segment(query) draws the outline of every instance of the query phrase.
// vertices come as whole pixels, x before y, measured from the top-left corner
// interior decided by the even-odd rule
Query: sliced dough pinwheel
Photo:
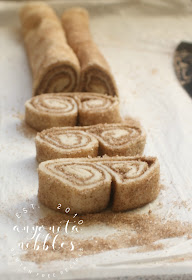
[[[99,142],[99,155],[103,155],[114,156],[118,155],[121,156],[131,156],[142,155],[145,146],[146,140],[146,135],[144,131],[140,125],[136,125],[130,124],[126,123],[108,124],[100,124],[93,126],[86,127],[86,131],[93,134],[97,138]]]
[[[88,125],[92,125],[100,123],[116,123],[121,121],[121,119],[119,111],[119,102],[117,98],[115,98],[101,94],[91,93],[80,93],[82,94],[78,94],[79,106],[79,125],[85,126]]]
[[[27,124],[38,131],[49,128],[53,127],[64,126],[75,126],[77,122],[78,110],[77,102],[70,95],[60,94],[45,94],[36,96],[27,101],[25,105],[25,120]]]
[[[134,209],[142,206],[152,201],[156,198],[159,193],[159,185],[160,169],[158,161],[156,158],[152,158],[142,157],[141,158],[137,157],[138,158],[132,158],[125,160],[112,160],[102,161],[102,165],[106,166],[108,171],[112,176],[113,184],[112,211],[125,211],[130,209]]]
[[[35,141],[36,143],[36,147],[37,155],[36,155],[38,162],[46,161],[47,160],[60,158],[87,157],[87,156],[96,157],[98,154],[99,141],[92,135],[81,130],[75,129],[69,127],[65,128],[55,128],[57,127],[46,130],[42,131],[43,132],[37,134]]]
[[[70,213],[83,213],[96,212],[101,211],[106,208],[108,204],[110,199],[111,185],[111,177],[109,173],[101,166],[95,163],[85,163],[81,162],[73,164],[70,159],[68,163],[57,161],[53,162],[49,161],[40,164],[39,169],[39,193],[38,191],[39,200],[48,207],[56,210],[59,204],[60,205],[65,208],[70,207]]]
[[[32,2],[23,6],[20,13],[21,25],[24,41],[33,75],[33,94],[35,95],[43,93],[58,92],[73,92],[79,87],[80,69],[79,61],[71,48],[67,43],[66,37],[60,21],[51,7],[45,3],[41,2],[33,3]]]
[[[25,105],[26,110],[25,117],[27,124],[38,131],[49,128],[53,127],[70,126],[74,126],[78,124],[83,125],[88,125],[102,123],[117,123],[121,121],[121,118],[119,110],[119,102],[117,98],[112,97],[95,93],[60,93],[50,94],[52,93],[36,96],[27,101]]]
[[[38,195],[41,202],[48,207],[52,209],[57,209],[58,204],[63,207],[59,210],[63,212],[66,207],[70,208],[70,213],[91,213],[98,212],[106,208],[110,202],[113,211],[124,211],[140,207],[154,200],[158,196],[159,190],[159,177],[160,170],[158,160],[152,157],[104,157],[106,158],[81,159],[83,158],[73,159],[57,159],[44,162],[39,165],[39,191]]]
[[[113,156],[117,155],[122,156],[132,156],[141,155],[144,149],[146,138],[145,133],[141,127],[135,127],[124,123],[118,124],[100,124],[91,126],[81,127],[55,127],[41,132],[37,134],[36,138],[36,142],[37,160],[40,162],[52,159],[62,158],[69,157],[89,157],[87,156],[95,157],[99,155],[106,155]]]

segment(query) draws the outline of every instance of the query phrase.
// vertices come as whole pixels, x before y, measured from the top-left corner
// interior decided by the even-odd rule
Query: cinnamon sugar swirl
[[[39,190],[38,195],[39,199],[43,204],[52,209],[56,210],[59,204],[63,207],[69,207],[71,214],[78,213],[92,213],[101,211],[106,208],[108,204],[110,199],[111,183],[111,177],[107,171],[103,167],[98,165],[95,163],[73,163],[70,159],[70,162],[66,163],[51,161],[47,161],[40,164],[39,169]],[[61,211],[64,209],[62,208],[59,210]]]
[[[78,110],[77,102],[70,96],[62,94],[45,94],[34,97],[26,102],[25,107],[25,119],[26,123],[36,130],[40,131],[47,128],[62,126],[72,126],[76,125],[77,120]]]
[[[80,62],[81,70],[80,87],[80,91],[95,92],[106,94],[113,96],[118,96],[118,92],[115,81],[112,75],[109,65],[93,40],[92,37],[89,26],[89,16],[87,10],[80,8],[72,8],[67,10],[63,13],[62,18],[63,27],[66,33],[67,39],[69,44],[76,54]]]
[[[83,125],[89,125],[101,123],[109,123],[113,122],[115,123],[121,121],[119,110],[119,101],[115,98],[99,94],[93,93],[61,93],[53,94],[45,94],[38,96],[36,96],[26,102],[25,106],[26,110],[25,117],[27,124],[38,131],[49,128],[53,127],[70,126],[74,126],[78,124]]]
[[[120,160],[116,161],[114,160],[103,162],[106,167],[108,171],[112,176],[113,180],[113,186],[112,209],[114,211],[125,211],[131,209],[137,208],[143,206],[152,201],[156,198],[159,192],[159,185],[160,169],[159,164],[156,158],[137,157],[139,158],[133,158],[126,160]]]
[[[145,143],[145,134],[142,128],[136,127],[132,127],[126,124],[101,124],[92,126],[84,127],[65,127],[59,128],[57,127],[42,131],[42,132],[37,134],[36,139],[36,153],[38,162],[44,161],[52,159],[62,158],[69,157],[89,157],[87,156],[95,157],[99,155],[107,155],[112,156],[117,155],[121,156],[123,155],[130,156],[141,155],[144,149]]]
[[[87,157],[88,155],[95,158],[98,154],[98,148],[99,144],[96,138],[90,134],[83,131],[84,130],[73,129],[69,127],[65,128],[55,128],[57,127],[46,130],[43,131],[37,135],[35,140],[36,144],[37,159],[39,163],[40,162],[52,159],[61,158],[72,157],[70,158],[77,157]]]
[[[140,207],[156,199],[159,193],[159,181],[160,167],[157,159],[152,157],[104,157],[106,158],[79,159],[60,159],[47,161],[40,164],[38,169],[39,175],[39,191],[38,195],[41,202],[48,207],[56,210],[59,203],[64,207],[59,210],[64,211],[65,207],[70,207],[72,213],[92,213],[101,211],[111,204],[112,211],[124,211]],[[109,196],[111,199],[109,202]]]
[[[119,123],[117,124],[103,124],[87,127],[86,131],[93,134],[97,138],[99,142],[99,155],[103,155],[105,154],[109,156],[117,156],[115,155],[124,156],[131,156],[142,155],[145,146],[146,140],[146,135],[144,131],[141,126],[135,126],[124,123]]]
[[[24,41],[33,75],[33,94],[35,95],[43,93],[58,92],[73,92],[79,87],[80,67],[79,62],[75,54],[71,48],[67,43],[64,31],[58,18],[54,11],[45,3],[41,2],[33,3],[32,2],[27,4],[22,8],[20,13],[21,25]]]
[[[79,101],[80,99],[79,106],[79,125],[91,125],[101,123],[117,123],[121,121],[121,117],[119,111],[119,102],[117,98],[114,98],[107,96],[94,93],[84,93],[78,95]]]

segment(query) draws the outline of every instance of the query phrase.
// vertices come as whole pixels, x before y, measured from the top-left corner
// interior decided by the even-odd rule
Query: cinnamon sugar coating
[[[67,40],[69,44],[76,54],[80,62],[81,70],[81,74],[79,90],[82,91],[92,92],[96,92],[106,94],[113,96],[118,96],[118,92],[117,87],[109,66],[106,60],[93,40],[90,30],[89,25],[89,16],[87,10],[82,8],[72,8],[65,11],[62,16],[62,21],[63,27],[66,33]]]
[[[77,90],[79,85],[80,71],[80,67],[79,62],[75,54],[71,48],[67,43],[66,37],[60,21],[51,7],[47,4],[43,2],[30,2],[23,6],[20,12],[21,25],[24,42],[33,76],[33,94],[35,95],[43,93],[56,92],[71,92]]]
[[[49,128],[54,127],[70,126],[81,125],[89,125],[101,123],[117,123],[121,121],[121,118],[119,110],[119,102],[117,98],[112,97],[95,93],[52,93],[36,96],[27,101],[25,105],[25,120],[27,124],[38,131]]]
[[[38,162],[59,158],[88,157],[95,157],[99,155],[104,155],[113,156],[117,155],[122,156],[131,156],[142,155],[146,141],[146,137],[145,133],[141,127],[132,126],[125,123],[120,123],[118,124],[100,124],[91,126],[79,127],[62,127],[60,128],[56,127],[45,130],[37,134],[35,141],[36,143],[36,155]]]
[[[142,206],[156,199],[160,190],[159,185],[160,167],[157,159],[150,157],[106,157],[101,158],[67,159],[62,159],[52,160],[44,162],[39,165],[39,200],[49,208],[56,210],[59,203],[60,204],[71,209],[70,213],[92,213],[99,212],[110,204],[113,211],[119,212],[137,208]]]

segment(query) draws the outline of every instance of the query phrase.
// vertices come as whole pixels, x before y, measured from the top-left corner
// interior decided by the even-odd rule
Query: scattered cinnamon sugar
[[[138,248],[137,248],[136,252],[139,253],[149,252],[152,251],[163,250],[165,247],[165,245],[161,243],[157,243],[159,244],[151,244],[142,246]]]
[[[55,213],[47,216],[39,220],[38,224],[48,228],[54,225],[56,227],[61,225],[65,220],[76,221],[83,220],[83,227],[105,224],[107,226],[112,227],[117,231],[116,232],[105,237],[92,236],[92,238],[84,238],[80,237],[80,233],[77,233],[77,236],[64,235],[64,233],[60,233],[57,239],[57,244],[61,244],[64,240],[66,246],[62,248],[58,245],[55,251],[51,249],[46,251],[42,249],[36,251],[28,249],[22,260],[33,261],[37,263],[47,262],[55,260],[65,260],[73,258],[77,258],[81,255],[91,255],[100,253],[105,251],[138,246],[142,246],[137,250],[141,252],[155,250],[160,250],[164,248],[162,244],[153,244],[158,241],[169,238],[179,237],[192,234],[192,224],[175,220],[176,221],[170,221],[162,222],[161,217],[151,214],[137,214],[133,212],[125,213],[114,213],[108,210],[102,213],[82,215],[74,218],[66,214]],[[75,249],[71,250],[71,242],[73,245]],[[51,239],[47,244],[51,247]]]
[[[179,256],[177,256],[168,260],[170,262],[168,263],[173,263],[187,261],[192,261],[192,254],[187,254],[181,257]]]
[[[161,184],[160,187],[161,190],[166,190],[168,188],[163,184]]]
[[[153,68],[151,72],[152,72],[153,75],[157,74],[158,70],[159,69]]]
[[[21,112],[17,112],[15,113],[11,116],[20,120],[20,123],[16,125],[16,129],[26,137],[28,138],[32,138],[35,137],[36,133],[36,131],[28,126],[25,122],[25,119],[24,114],[20,113]]]
[[[35,132],[37,131],[31,128],[26,124],[24,120],[20,120],[22,121],[18,124],[16,126],[17,131],[18,131],[23,134],[26,138],[33,138],[35,137],[37,132]]]
[[[21,120],[21,121],[24,120],[24,114],[23,114],[19,112],[15,113],[12,115],[12,116]]]
[[[141,128],[141,125],[139,121],[129,116],[124,116],[122,120],[122,122],[127,124],[131,126],[135,126],[136,127]]]
[[[178,207],[179,209],[183,208],[183,207],[189,211],[192,209],[191,202],[192,201],[180,200],[176,200],[178,201],[174,201],[173,204],[174,207]]]

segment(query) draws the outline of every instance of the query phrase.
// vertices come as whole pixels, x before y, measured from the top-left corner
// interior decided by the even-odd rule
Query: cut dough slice
[[[134,126],[124,123],[120,123],[116,124],[103,124],[87,127],[86,130],[96,136],[99,142],[99,155],[117,156],[115,155],[124,156],[131,156],[142,155],[145,146],[146,140],[146,135],[144,131],[141,127]]]
[[[97,124],[102,123],[118,123],[122,120],[120,115],[119,108],[119,101],[117,98],[99,94],[93,93],[84,93],[78,95],[79,101],[79,125],[80,125],[84,126]]]
[[[69,127],[67,128],[55,128],[57,127],[46,130],[43,131],[37,135],[35,140],[36,144],[37,158],[38,162],[46,161],[47,160],[60,158],[87,157],[87,156],[96,157],[98,154],[99,141],[92,135],[77,128],[73,129]]]
[[[70,214],[79,213],[77,214],[99,212],[106,208],[110,200],[111,184],[111,175],[101,166],[96,163],[84,163],[82,162],[76,163],[71,160],[67,163],[63,162],[59,160],[47,161],[40,164],[39,169],[39,191],[38,195],[41,202],[50,208],[56,210],[59,204],[62,212],[65,208],[70,208]]]
[[[77,124],[78,108],[77,103],[72,96],[63,94],[45,94],[36,96],[26,102],[25,107],[25,120],[27,124],[38,131],[40,131],[47,128],[65,126],[73,126]]]
[[[117,161],[113,160],[103,163],[107,168],[108,172],[112,175],[113,179],[113,185],[112,208],[113,211],[124,211],[137,208],[145,205],[153,201],[158,196],[159,192],[159,185],[160,169],[158,161],[156,158],[149,158],[143,157],[141,158],[122,160]]]

